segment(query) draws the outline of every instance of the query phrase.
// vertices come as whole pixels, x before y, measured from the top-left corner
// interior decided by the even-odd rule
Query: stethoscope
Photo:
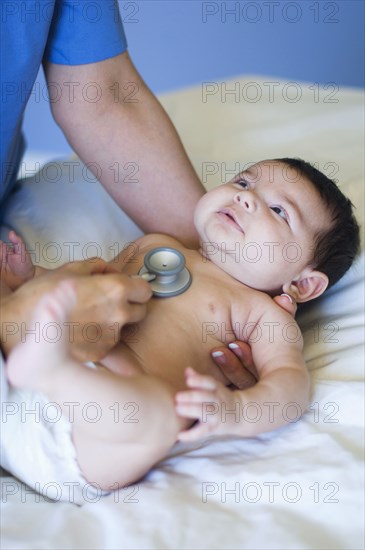
[[[185,258],[183,254],[174,248],[163,247],[159,247],[153,249],[146,254],[144,258],[144,265],[137,274],[150,283],[154,296],[161,297],[169,297],[176,296],[186,291],[192,283],[192,277],[185,265]]]

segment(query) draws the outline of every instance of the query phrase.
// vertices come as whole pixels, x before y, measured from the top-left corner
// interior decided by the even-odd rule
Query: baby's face
[[[195,225],[199,234],[203,255],[236,279],[253,288],[267,292],[274,293],[281,289],[284,283],[293,281],[309,264],[312,257],[315,235],[320,231],[330,226],[330,217],[318,193],[311,183],[300,176],[297,171],[277,161],[268,160],[260,162],[236,176],[233,180],[209,192],[200,199],[195,212]]]

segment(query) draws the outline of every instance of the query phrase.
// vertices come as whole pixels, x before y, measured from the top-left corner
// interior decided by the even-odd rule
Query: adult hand
[[[222,346],[214,348],[211,352],[212,358],[216,365],[220,368],[222,372],[231,382],[234,387],[240,389],[244,389],[253,386],[258,380],[258,374],[252,359],[251,347],[246,343],[239,341],[234,341],[226,347]],[[286,294],[274,297],[274,301],[294,317],[297,309],[297,306],[294,300]]]
[[[123,325],[140,321],[146,314],[146,304],[152,295],[150,287],[143,279],[134,278],[118,273],[114,267],[100,259],[90,262],[73,262],[55,270],[46,272],[24,284],[13,293],[7,295],[1,300],[2,318],[0,339],[3,352],[7,355],[16,344],[27,338],[37,338],[37,326],[31,326],[32,311],[41,297],[52,290],[63,280],[72,280],[77,297],[77,301],[69,322],[60,327],[49,327],[48,339],[57,338],[57,331],[66,330],[70,341],[70,351],[75,358],[82,361],[99,360],[119,341],[121,329]]]

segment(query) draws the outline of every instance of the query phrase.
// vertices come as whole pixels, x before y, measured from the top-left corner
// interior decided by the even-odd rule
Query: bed
[[[362,252],[356,263],[341,281],[322,298],[303,309],[298,318],[305,340],[305,355],[312,381],[311,405],[303,418],[274,433],[247,440],[221,438],[190,444],[177,444],[166,459],[160,463],[139,483],[80,507],[40,497],[7,472],[2,475],[2,549],[9,549],[305,549],[364,549],[364,471],[363,467],[364,407],[364,241],[362,232]],[[299,156],[314,163],[330,177],[335,177],[356,206],[356,215],[362,227],[364,223],[364,144],[363,133],[364,105],[362,91],[348,88],[332,89],[304,82],[292,83],[252,75],[238,77],[226,83],[226,89],[238,88],[240,95],[224,94],[222,83],[209,83],[160,96],[161,101],[175,123],[196,169],[207,189],[226,180],[243,165],[265,158]],[[33,259],[48,267],[55,267],[65,261],[101,254],[111,260],[117,243],[128,242],[142,233],[116,206],[77,158],[48,161],[39,174],[24,181],[8,215],[8,222],[22,234],[33,253]],[[70,182],[70,160],[74,163],[75,177]]]

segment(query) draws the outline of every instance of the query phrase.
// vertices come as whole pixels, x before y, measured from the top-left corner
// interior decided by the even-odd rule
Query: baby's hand
[[[236,406],[235,399],[235,393],[230,390],[220,382],[210,376],[202,375],[198,374],[193,368],[189,367],[185,370],[186,382],[190,390],[179,392],[175,395],[176,403],[175,410],[179,416],[194,419],[200,420],[193,428],[179,433],[178,440],[183,441],[192,441],[212,435],[234,435],[238,416],[234,411]]]
[[[30,255],[27,251],[23,240],[13,231],[9,231],[9,237],[10,245],[9,245],[0,240],[0,259],[1,279],[11,290],[15,290],[26,281],[33,278],[35,270]]]

